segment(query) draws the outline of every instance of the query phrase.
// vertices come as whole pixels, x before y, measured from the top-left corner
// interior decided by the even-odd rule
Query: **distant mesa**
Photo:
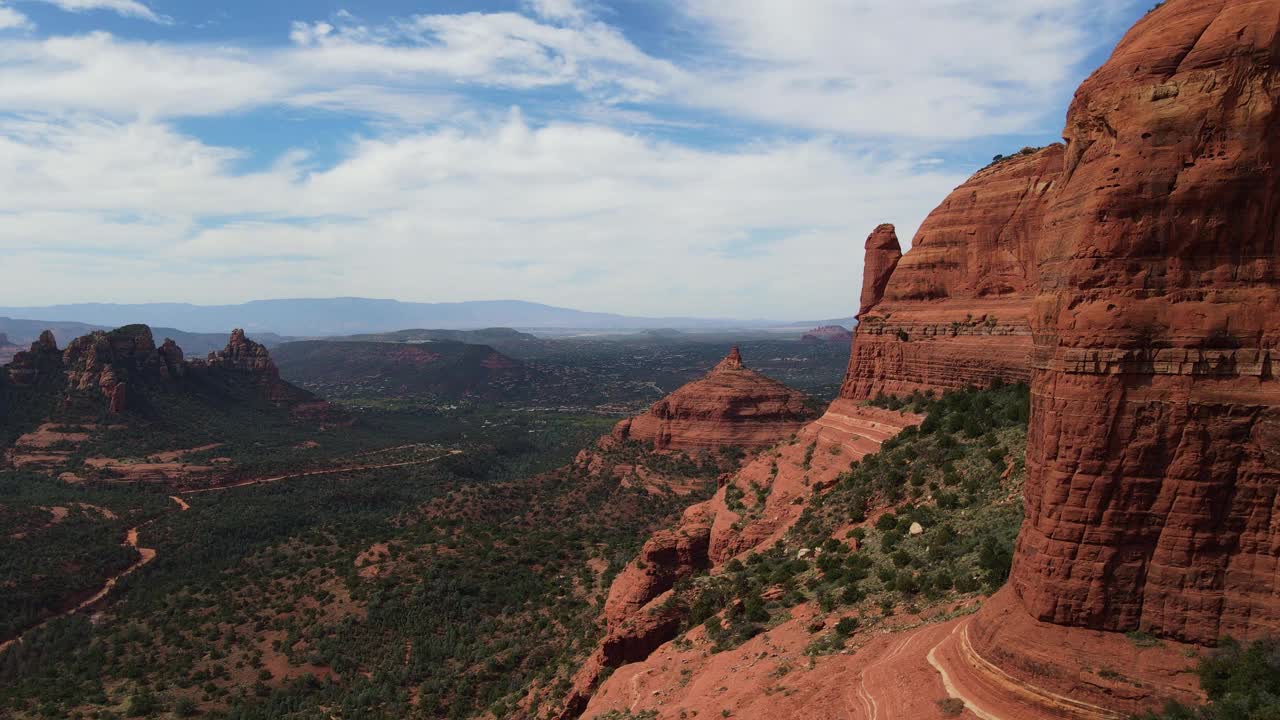
[[[648,412],[621,422],[614,428],[613,437],[621,441],[633,440],[650,443],[658,450],[697,450],[733,446],[755,448],[773,444],[791,435],[817,416],[806,395],[745,367],[739,349],[735,348],[704,378],[685,385],[654,405]]]
[[[811,330],[802,336],[801,340],[806,343],[847,345],[852,342],[854,335],[850,330],[838,325],[826,325]]]
[[[441,400],[474,399],[512,399],[527,391],[536,373],[523,363],[489,346],[449,340],[434,340],[406,342],[397,339],[390,341],[342,341],[322,340],[285,343],[274,350],[284,377],[329,397],[360,395],[362,390],[382,394],[389,388],[401,395],[430,396]],[[419,338],[434,331],[405,331],[391,335],[398,338]]]

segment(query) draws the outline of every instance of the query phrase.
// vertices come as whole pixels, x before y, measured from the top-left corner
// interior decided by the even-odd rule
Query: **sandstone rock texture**
[[[880,226],[868,239],[859,320],[850,368],[840,396],[852,399],[867,399],[882,393],[898,395],[961,388],[969,384],[985,386],[998,377],[1009,381],[1030,380],[1029,357],[1032,343],[1028,315],[1038,284],[1034,241],[1042,221],[1045,202],[1062,168],[1064,147],[1055,145],[1036,151],[1028,150],[981,170],[949,196],[922,224],[908,253],[901,255],[893,225]]]
[[[878,227],[868,238],[865,245],[864,274],[859,312],[859,316],[865,315],[883,300],[886,288],[903,255],[895,226],[887,223]]]
[[[807,396],[745,367],[737,347],[704,378],[685,385],[654,405],[647,413],[621,422],[614,428],[613,437],[620,441],[632,440],[651,443],[658,450],[698,450],[732,446],[755,448],[771,445],[795,433],[817,415],[809,408]]]
[[[1273,0],[1169,0],[1138,23],[1077,93],[1068,116],[1062,174],[1050,192],[1035,257],[1042,271],[1031,320],[1035,341],[1032,425],[1029,434],[1026,515],[1012,572],[1011,587],[1033,618],[1051,623],[1115,631],[1141,630],[1196,643],[1280,633],[1280,320],[1280,5]]]
[[[672,588],[679,580],[711,567],[709,551],[714,511],[710,503],[699,503],[686,510],[677,529],[657,532],[645,543],[637,560],[627,565],[614,581],[605,604],[603,616],[607,627],[618,628],[651,601]]]
[[[922,420],[917,416],[868,407],[851,400],[837,399],[823,416],[802,428],[793,439],[755,456],[739,472],[724,478],[723,484],[712,499],[688,508],[676,530],[657,532],[645,545],[640,558],[628,564],[613,583],[602,615],[608,634],[589,661],[578,672],[560,718],[577,718],[588,704],[606,670],[642,660],[676,636],[683,616],[664,602],[675,582],[774,543],[794,526],[812,496],[829,486],[855,461],[879,450],[881,443]],[[726,360],[731,367],[740,361],[732,355]]]

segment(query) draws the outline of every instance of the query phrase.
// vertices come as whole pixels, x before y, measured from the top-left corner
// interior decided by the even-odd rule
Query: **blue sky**
[[[862,240],[879,222],[895,222],[904,241],[945,194],[994,155],[1057,140],[1072,92],[1147,7],[1143,3],[1076,0],[618,0],[193,2],[189,0],[0,0],[0,229],[0,247],[7,259],[0,305],[93,301],[227,303],[261,298],[354,295],[425,301],[513,298],[630,314],[818,318],[852,314],[860,280]]]

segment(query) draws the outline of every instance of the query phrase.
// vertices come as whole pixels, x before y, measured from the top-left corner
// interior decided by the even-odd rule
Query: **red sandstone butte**
[[[1063,146],[1053,145],[1037,151],[1028,150],[983,169],[956,190],[923,222],[908,253],[895,262],[899,246],[892,226],[881,226],[867,240],[861,308],[850,368],[841,396],[865,400],[881,393],[901,395],[919,391],[943,391],[972,385],[985,386],[998,377],[1008,381],[1030,380],[1029,357],[1032,344],[1028,316],[1037,285],[1034,239],[1040,226],[1047,198],[1062,168]]]
[[[654,405],[647,413],[621,422],[613,429],[613,437],[619,441],[632,440],[652,443],[656,450],[695,450],[734,446],[753,448],[771,445],[795,433],[815,416],[804,394],[746,368],[737,347],[704,378],[685,385]]]
[[[1076,94],[1065,128],[1065,167],[1050,197],[1037,252],[1041,275],[1031,323],[1035,337],[1033,403],[1027,463],[1026,518],[1016,551],[1011,586],[1033,618],[1057,624],[1116,631],[1140,630],[1197,643],[1280,633],[1280,382],[1280,232],[1280,4],[1272,0],[1169,0],[1138,23]]]

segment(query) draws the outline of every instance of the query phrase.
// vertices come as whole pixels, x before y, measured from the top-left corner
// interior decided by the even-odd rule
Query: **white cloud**
[[[525,6],[534,14],[542,18],[553,21],[561,21],[573,23],[583,23],[590,17],[590,12],[577,0],[525,0]]]
[[[715,43],[715,52],[704,61],[699,82],[687,89],[684,101],[740,117],[749,117],[789,127],[855,134],[952,139],[1035,129],[1034,122],[1058,111],[1049,98],[1060,91],[1098,41],[1089,24],[1099,10],[1094,0],[895,0],[891,2],[823,0],[789,3],[772,0],[671,0]],[[1107,13],[1133,2],[1120,0]]]
[[[28,18],[18,11],[6,6],[0,1],[0,31],[18,29],[32,29],[34,26]]]
[[[300,50],[288,58],[307,67],[336,73],[408,74],[419,77],[441,77],[485,86],[524,89],[553,86],[573,86],[586,93],[600,93],[617,99],[634,101],[652,98],[664,92],[682,74],[673,64],[643,54],[615,29],[598,21],[569,27],[543,23],[516,13],[470,13],[455,15],[419,15],[405,21],[374,27],[350,23],[295,23],[290,37]]]
[[[961,178],[942,172],[921,172],[912,159],[875,157],[827,140],[765,144],[719,153],[680,146],[597,126],[562,124],[533,128],[517,113],[496,124],[357,141],[345,159],[327,171],[310,171],[294,156],[265,171],[244,175],[234,171],[239,152],[204,145],[161,124],[37,119],[0,122],[0,244],[8,268],[0,302],[19,304],[37,295],[51,302],[94,299],[229,301],[296,294],[373,295],[425,300],[515,297],[631,313],[793,317],[833,315],[854,307],[863,237],[880,221],[897,220],[904,234]],[[92,246],[93,262],[64,262]],[[121,277],[146,277],[145,283],[121,282]]]
[[[169,19],[157,14],[144,4],[135,0],[37,0],[51,4],[70,12],[83,12],[95,10],[105,10],[114,12],[124,16],[134,17],[158,23],[168,23]]]
[[[104,33],[4,43],[0,48],[0,106],[21,111],[72,110],[105,113],[117,118],[214,115],[263,105],[291,105],[415,120],[435,117],[447,98],[477,87],[524,91],[566,87],[581,95],[581,107],[612,108],[615,119],[688,109],[709,111],[731,122],[762,122],[786,129],[931,140],[950,140],[1047,129],[1043,120],[1057,113],[1055,101],[1096,41],[1091,17],[1135,0],[1123,0],[1099,11],[1090,0],[904,0],[900,2],[836,0],[781,4],[772,0],[672,0],[692,22],[692,41],[704,50],[685,53],[679,63],[648,54],[575,0],[526,0],[532,17],[512,12],[421,15],[370,25],[345,12],[321,22],[295,22],[289,34],[291,45],[271,49],[128,41]],[[101,0],[57,0],[87,5]]]
[[[6,36],[0,58],[0,252],[6,260],[0,304],[94,300],[231,302],[269,296],[360,295],[434,301],[511,297],[628,313],[815,318],[853,312],[866,233],[883,221],[897,222],[902,239],[963,178],[940,161],[950,141],[1036,128],[1062,108],[1047,97],[1062,92],[1092,42],[1090,0],[811,0],[674,0],[690,22],[678,61],[651,56],[578,0],[524,0],[526,12],[423,15],[370,25],[347,13],[292,26],[288,43],[274,47],[143,42],[101,33],[64,37]],[[176,129],[175,118],[222,116],[261,107],[360,114],[377,120],[337,141],[340,159],[322,166],[301,150],[286,152],[268,168],[243,173],[251,148],[217,147]],[[492,97],[526,97],[543,122],[494,109]],[[715,150],[655,139],[692,128],[719,141]],[[0,28],[30,26],[0,3]],[[124,6],[138,3],[56,0],[64,6]],[[475,88],[500,89],[483,102],[468,94]]]
[[[617,30],[596,21],[575,28],[544,24],[514,13],[421,16],[381,26],[364,26],[348,15],[335,17],[334,23],[294,23],[291,47],[251,50],[225,46],[136,42],[102,32],[0,43],[0,107],[19,112],[93,112],[121,119],[208,116],[268,105],[282,105],[374,114],[412,120],[436,116],[465,85],[519,89],[570,87],[602,105],[658,97],[682,74],[674,65],[648,56],[634,47]]]

